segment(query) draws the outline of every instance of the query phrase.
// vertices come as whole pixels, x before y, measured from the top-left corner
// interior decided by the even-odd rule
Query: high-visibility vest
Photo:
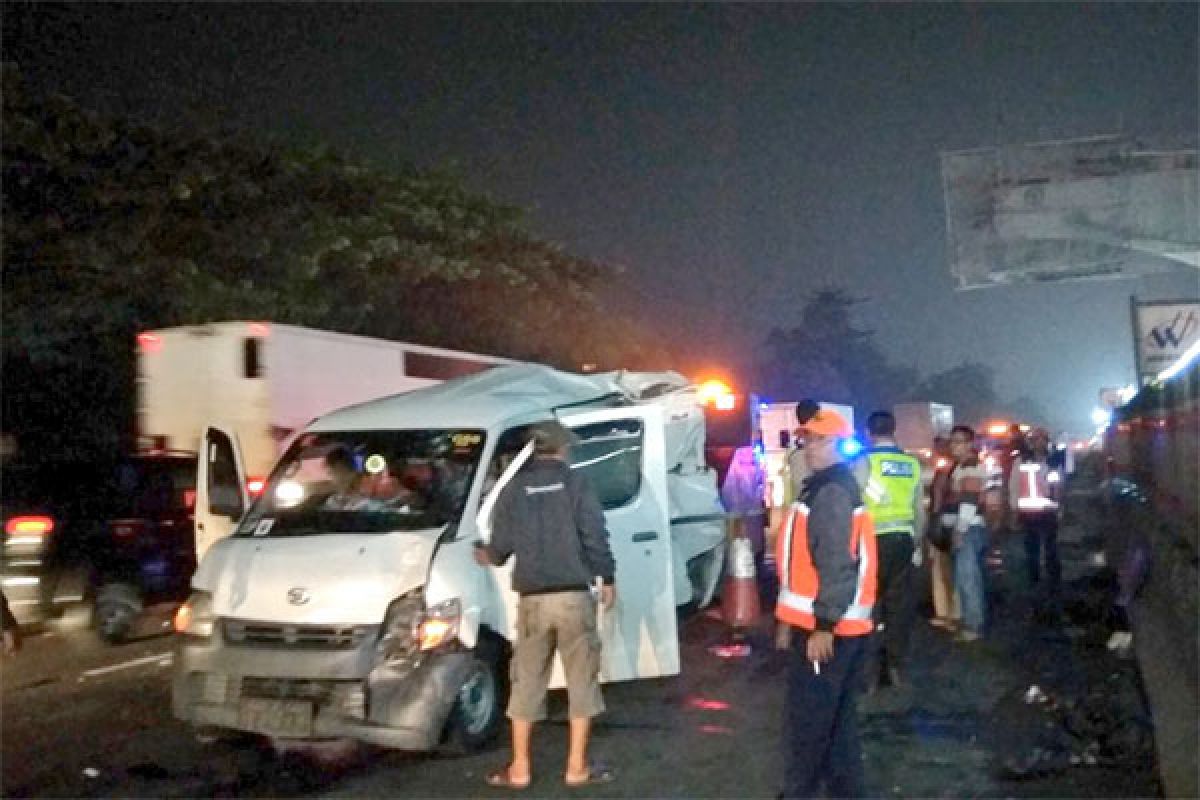
[[[819,588],[819,575],[812,561],[807,528],[809,509],[803,502],[795,502],[790,509],[782,532],[777,541],[777,565],[781,586],[776,608],[776,617],[785,623],[811,631],[816,630],[815,603]],[[868,635],[874,630],[871,615],[876,596],[877,572],[875,535],[870,514],[864,506],[854,508],[849,544],[850,554],[858,563],[856,586],[853,600],[833,630],[834,634],[845,636]]]
[[[868,475],[867,483],[863,490],[864,501],[871,515],[877,536],[896,533],[915,534],[915,504],[920,488],[920,468],[917,459],[894,447],[872,448],[867,451]]]
[[[1059,506],[1058,499],[1062,477],[1060,472],[1043,463],[1021,461],[1018,465],[1019,473],[1016,479],[1019,481],[1018,490],[1017,511],[1027,513],[1057,511]]]

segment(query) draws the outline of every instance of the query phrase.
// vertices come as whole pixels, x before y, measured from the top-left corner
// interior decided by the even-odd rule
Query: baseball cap
[[[853,429],[847,420],[839,413],[830,409],[821,408],[806,421],[800,428],[807,433],[844,438],[851,437],[853,433]]]

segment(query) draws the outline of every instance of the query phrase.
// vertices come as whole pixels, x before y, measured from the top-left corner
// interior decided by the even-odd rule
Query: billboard
[[[1178,268],[1180,264],[1200,266],[1200,216],[1197,149],[1146,150],[1128,136],[1096,137],[943,153],[941,159],[950,268],[959,290],[1020,283],[1134,277]]]
[[[1184,301],[1139,302],[1134,299],[1133,304],[1135,357],[1140,385],[1147,382],[1172,365],[1200,340],[1200,300]]]

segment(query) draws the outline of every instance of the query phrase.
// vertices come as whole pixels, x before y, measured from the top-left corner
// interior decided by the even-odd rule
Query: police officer
[[[914,605],[913,566],[920,566],[922,560],[921,535],[924,530],[924,512],[919,461],[899,448],[894,439],[896,423],[893,415],[886,411],[876,411],[867,418],[869,447],[855,464],[855,473],[875,526],[879,559],[876,616],[878,640],[873,647],[882,646],[882,659],[868,665],[868,687],[874,688],[883,674],[894,687],[902,686],[905,655],[912,627]]]

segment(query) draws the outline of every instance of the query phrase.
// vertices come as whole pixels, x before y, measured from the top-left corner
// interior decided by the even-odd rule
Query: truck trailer
[[[291,436],[321,414],[350,404],[417,389],[513,361],[499,357],[266,322],[232,321],[145,331],[137,336],[137,431],[141,448],[197,452],[207,424],[216,420],[236,440],[242,453],[244,473],[252,489],[257,489]],[[196,557],[201,557],[213,541],[229,533],[229,526],[207,515],[196,514]]]

